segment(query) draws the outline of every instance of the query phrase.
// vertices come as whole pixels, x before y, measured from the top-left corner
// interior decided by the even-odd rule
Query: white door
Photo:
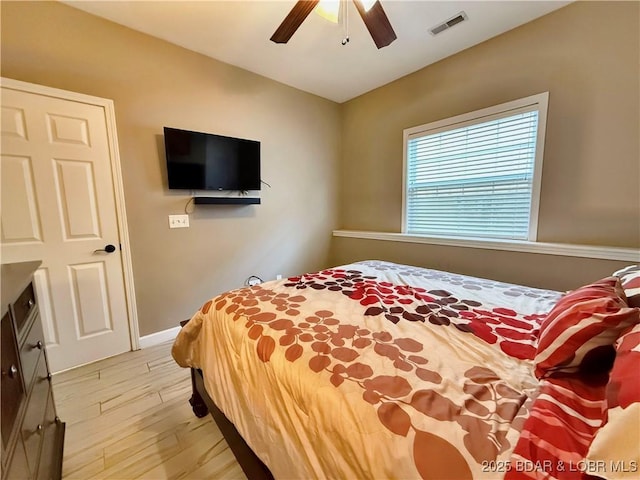
[[[50,367],[55,372],[127,351],[137,342],[131,342],[129,313],[121,237],[118,221],[112,159],[116,145],[107,113],[104,106],[9,88],[4,81],[2,88],[1,159],[0,181],[1,195],[1,247],[2,263],[41,260],[42,264],[35,276],[36,293],[40,307]]]

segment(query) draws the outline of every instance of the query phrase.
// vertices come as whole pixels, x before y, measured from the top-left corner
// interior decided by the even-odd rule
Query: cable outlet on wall
[[[176,228],[189,228],[189,216],[186,214],[181,214],[179,215],[169,215],[169,229]]]

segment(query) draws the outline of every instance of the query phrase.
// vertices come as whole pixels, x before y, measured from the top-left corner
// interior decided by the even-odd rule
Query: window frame
[[[529,217],[528,237],[526,241],[537,242],[541,184],[548,105],[549,91],[538,94],[444,119],[405,129],[403,133],[403,166],[402,189],[402,233],[407,235],[407,221],[408,155],[408,142],[413,138],[437,133],[476,124],[480,124],[496,118],[507,116],[520,110],[538,110],[538,125],[532,184],[531,207]],[[481,242],[492,242],[502,240],[497,237],[473,237],[449,235],[444,236],[412,233],[410,235],[438,238],[460,239]]]

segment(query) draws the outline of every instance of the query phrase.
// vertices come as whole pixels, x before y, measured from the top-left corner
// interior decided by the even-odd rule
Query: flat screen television
[[[164,127],[164,139],[169,189],[204,190],[234,190],[238,191],[261,190],[260,163],[260,142],[256,141]]]

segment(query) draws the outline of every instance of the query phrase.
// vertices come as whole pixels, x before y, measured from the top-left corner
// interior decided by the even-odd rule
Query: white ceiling
[[[276,44],[268,40],[296,2],[295,0],[173,1],[110,0],[106,1],[64,1],[69,5],[172,43],[334,101],[343,102],[390,82],[437,61],[567,5],[569,1],[429,1],[380,0],[398,37],[389,47],[377,49],[351,1],[347,1],[350,42],[345,47],[341,45],[344,27],[329,22],[314,13],[310,14],[287,44]],[[462,12],[467,14],[468,20],[434,37],[427,30]]]

